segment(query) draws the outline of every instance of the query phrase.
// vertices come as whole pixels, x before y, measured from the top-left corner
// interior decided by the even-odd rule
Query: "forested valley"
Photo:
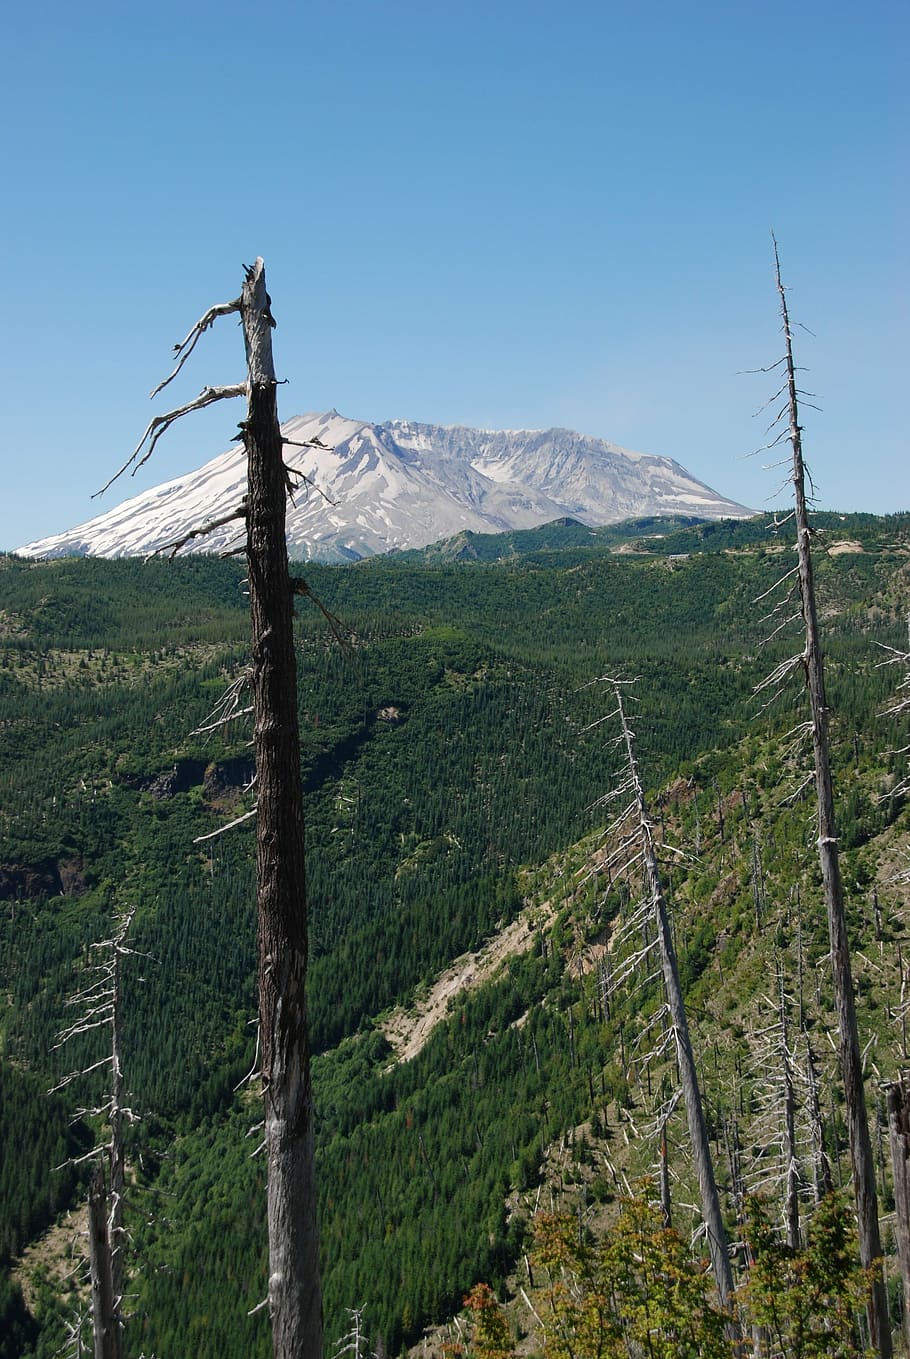
[[[742,1241],[745,1191],[765,1190],[773,1218],[783,1178],[776,1027],[789,1023],[803,1071],[815,1071],[819,1119],[798,1121],[801,1202],[810,1216],[819,1127],[836,1186],[850,1176],[832,1033],[832,1003],[800,680],[756,694],[757,685],[802,644],[769,592],[793,568],[792,529],[767,515],[742,523],[643,522],[593,532],[569,521],[499,538],[468,535],[433,549],[339,567],[300,568],[323,610],[298,602],[299,703],[306,806],[311,1018],[327,1350],[332,1355],[357,1308],[373,1349],[393,1356],[454,1316],[478,1281],[501,1293],[532,1287],[534,1215],[543,1208],[600,1231],[642,1175],[669,1163],[675,1223],[688,1240],[694,1200],[684,1121],[673,1106],[673,1055],[660,1050],[660,977],[623,972],[619,925],[635,886],[611,875],[604,832],[622,767],[607,676],[628,679],[638,750],[661,840],[676,943],[730,1239]],[[135,910],[124,977],[123,1058],[133,1122],[128,1129],[128,1355],[237,1357],[268,1355],[263,1178],[255,1087],[254,870],[249,821],[204,840],[252,807],[249,733],[240,722],[207,721],[248,661],[244,568],[232,560],[30,562],[1,557],[0,586],[0,1357],[51,1359],[85,1305],[80,1230],[96,1121],[79,1111],[101,1103],[99,1072],[48,1096],[68,1071],[97,1061],[104,1033],[57,1047],[68,1004],[117,911]],[[816,573],[826,656],[841,850],[895,1327],[900,1319],[883,1085],[907,1065],[907,730],[888,713],[907,666],[882,664],[907,648],[910,516],[817,515]],[[485,984],[460,990],[416,1057],[398,1060],[388,1013],[423,998],[452,959],[481,946],[522,915],[526,940]],[[531,1328],[533,1317],[517,1310],[510,1325]]]

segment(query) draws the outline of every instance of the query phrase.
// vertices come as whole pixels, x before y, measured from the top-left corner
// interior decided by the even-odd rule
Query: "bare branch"
[[[753,604],[759,603],[769,595],[773,593],[783,584],[792,577],[798,574],[799,569],[798,564],[774,582],[775,583],[752,600]]]
[[[758,694],[771,687],[778,685],[794,670],[803,662],[803,654],[800,653],[781,662],[758,684],[753,689],[753,694]]]
[[[337,506],[337,502],[331,499],[317,484],[304,474],[301,470],[285,464],[285,471],[288,479],[292,476],[297,476],[300,480],[298,486],[291,488],[289,483],[289,491],[291,494],[300,489],[300,483],[304,484],[307,488],[316,491],[327,503],[333,507]]]
[[[211,732],[240,717],[248,715],[253,711],[252,707],[239,708],[239,697],[250,681],[249,672],[244,672],[233,681],[202,724],[189,733],[194,736]]]
[[[234,1093],[238,1091],[258,1074],[259,1066],[259,1061],[261,1030],[257,1017],[255,1021],[249,1021],[256,1024],[256,1043],[253,1064],[249,1072],[233,1089]]]
[[[787,363],[786,354],[772,364],[768,366],[745,370],[738,370],[738,375],[750,375],[770,373]]]
[[[130,457],[92,498],[96,498],[104,493],[127,469],[135,463],[132,475],[150,458],[158,440],[176,420],[193,411],[202,409],[218,401],[247,395],[247,384],[235,384],[230,386],[214,387],[206,387],[194,400],[163,415],[154,417],[149,423],[141,439]],[[149,445],[144,455],[136,461],[140,452],[148,439]]]
[[[167,552],[169,559],[173,559],[177,552],[191,540],[206,535],[232,521],[246,518],[245,499],[240,506],[221,517],[189,531],[180,538],[174,541],[160,546],[152,551],[144,560],[148,562],[160,554]]]
[[[214,322],[218,317],[240,312],[241,298],[239,297],[231,302],[213,306],[197,321],[185,338],[174,346],[174,353],[180,356],[176,366],[169,376],[156,386],[150,394],[151,399],[161,392],[179,373],[202,335]]]
[[[326,620],[337,642],[344,648],[350,645],[345,633],[354,636],[353,630],[339,618],[328,610],[310,588],[306,581],[299,577],[291,577],[290,582],[292,593],[310,598]]]
[[[763,639],[760,645],[763,648],[769,645],[780,633],[784,631],[790,626],[801,619],[801,613],[797,612],[784,619],[772,632],[769,636]]]
[[[255,817],[257,813],[257,807],[254,808],[214,831],[198,837],[195,837],[192,843],[197,844],[216,838],[237,826]]]
[[[785,378],[783,385],[758,408],[753,414],[752,418],[756,418],[770,406],[770,405],[787,391],[787,382]]]

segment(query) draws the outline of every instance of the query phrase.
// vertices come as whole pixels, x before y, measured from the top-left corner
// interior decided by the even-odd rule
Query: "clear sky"
[[[0,86],[4,189],[0,547],[9,548],[79,523],[141,489],[191,469],[227,447],[243,408],[234,402],[191,417],[164,439],[142,472],[93,502],[90,496],[131,451],[152,413],[147,392],[169,369],[170,349],[208,305],[239,294],[242,264],[263,255],[273,302],[281,416],[334,407],[349,417],[508,427],[565,426],[674,459],[720,491],[756,508],[782,502],[768,456],[745,456],[765,440],[753,413],[773,390],[771,378],[741,373],[775,361],[781,350],[769,231],[776,229],[798,332],[798,360],[823,412],[805,411],[805,447],[822,506],[881,511],[910,508],[907,444],[909,7],[905,0],[549,0],[326,0],[296,3],[189,0],[136,4],[53,1],[5,7]],[[232,318],[201,342],[170,402],[187,400],[205,385],[243,380],[242,343]]]

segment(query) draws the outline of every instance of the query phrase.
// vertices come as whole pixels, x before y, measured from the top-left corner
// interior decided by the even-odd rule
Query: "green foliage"
[[[616,1189],[600,1152],[653,1079],[628,1056],[662,1000],[654,984],[605,1004],[590,968],[622,905],[620,889],[588,880],[597,800],[614,783],[615,763],[594,674],[639,674],[638,739],[668,841],[700,846],[697,866],[680,859],[670,881],[683,981],[714,1041],[710,1111],[716,1132],[724,1127],[723,1079],[746,1057],[748,1000],[767,985],[771,943],[810,977],[828,947],[817,910],[806,807],[786,802],[799,777],[778,737],[799,721],[798,695],[759,715],[751,686],[791,645],[759,646],[765,630],[751,601],[773,584],[787,558],[752,525],[682,526],[660,540],[642,523],[622,556],[575,526],[509,544],[502,564],[369,561],[350,568],[305,567],[310,588],[355,630],[351,648],[340,652],[314,612],[298,619],[311,942],[309,1000],[314,1046],[328,1334],[341,1334],[347,1307],[362,1302],[391,1353],[452,1310],[480,1276],[499,1287],[522,1244],[526,1192],[568,1130],[589,1124],[565,1180],[608,1203]],[[42,1092],[73,1065],[99,1056],[92,1039],[64,1058],[52,1050],[67,998],[118,901],[135,905],[134,946],[148,957],[131,964],[124,1053],[130,1104],[143,1116],[134,1145],[137,1254],[153,1262],[137,1282],[136,1350],[172,1352],[185,1322],[199,1358],[261,1353],[266,1323],[243,1315],[264,1296],[261,1171],[243,1134],[259,1115],[233,1092],[253,1061],[254,949],[252,844],[249,832],[193,843],[250,807],[248,734],[238,726],[192,735],[243,665],[248,626],[238,563],[24,562],[0,558],[0,1130],[4,1144],[33,1146],[18,1178],[0,1173],[3,1251],[19,1250],[79,1188],[73,1178],[53,1177],[65,1117],[100,1093],[91,1080],[48,1111]],[[892,677],[874,668],[869,639],[903,644],[906,523],[896,519],[831,525],[865,550],[820,560],[844,845],[854,927],[868,945],[877,843],[907,820],[900,801],[880,801],[900,762],[882,752],[901,745],[879,717]],[[509,964],[491,986],[459,999],[418,1059],[399,1066],[378,1029],[382,1014],[514,917],[527,893],[560,906],[558,929]],[[885,1048],[883,981],[859,974],[857,990]],[[754,834],[760,838],[767,906],[757,926],[749,856]],[[804,998],[809,1026],[826,1022],[826,982]],[[900,936],[900,921],[884,901],[884,939]],[[826,1135],[836,1152],[836,1109]],[[228,1317],[225,1283],[239,1307]]]
[[[658,1359],[727,1359],[733,1351],[725,1329],[729,1319],[712,1305],[710,1276],[704,1263],[693,1259],[675,1231],[664,1225],[659,1207],[648,1200],[646,1185],[634,1196],[623,1200],[616,1225],[600,1241],[581,1234],[578,1222],[568,1215],[542,1215],[535,1219],[535,1266],[546,1272],[547,1280],[539,1293],[545,1328],[545,1359],[627,1359],[628,1354],[642,1354]]]
[[[538,1214],[534,1220],[533,1271],[539,1282],[532,1300],[542,1328],[539,1338],[545,1359],[629,1359],[629,1355],[662,1359],[724,1359],[738,1352],[732,1318],[715,1308],[707,1262],[694,1259],[676,1232],[664,1225],[660,1207],[651,1200],[647,1181],[621,1202],[618,1220],[603,1233],[592,1237],[571,1214]],[[856,1235],[851,1216],[840,1197],[832,1195],[819,1204],[811,1218],[804,1250],[789,1249],[770,1219],[767,1203],[755,1197],[746,1202],[746,1238],[749,1254],[748,1280],[738,1289],[736,1326],[752,1337],[764,1359],[862,1359],[870,1353],[858,1340],[857,1315],[869,1296],[869,1273],[858,1264]],[[506,1359],[517,1352],[505,1313],[489,1286],[477,1285],[463,1301],[473,1320],[469,1343],[444,1346],[444,1353],[480,1359]]]
[[[29,1350],[38,1337],[38,1327],[26,1308],[21,1289],[10,1280],[0,1276],[0,1359],[16,1359]]]
[[[468,1354],[471,1359],[507,1359],[516,1353],[506,1316],[493,1291],[487,1284],[479,1283],[464,1297],[463,1304],[472,1319],[471,1335],[468,1348],[459,1342],[443,1345],[443,1354],[447,1359]]]
[[[747,1199],[746,1235],[751,1257],[748,1280],[740,1291],[740,1300],[754,1323],[768,1334],[771,1359],[828,1359],[860,1359],[872,1353],[858,1341],[857,1314],[869,1298],[870,1276],[858,1263],[855,1226],[843,1200],[831,1194],[818,1205],[810,1221],[804,1250],[791,1250],[772,1223],[767,1204],[758,1198]]]
[[[48,1225],[62,1206],[69,1202],[77,1181],[77,1175],[67,1161],[90,1146],[90,1135],[82,1122],[71,1128],[66,1103],[59,1097],[49,1098],[44,1084],[31,1073],[14,1069],[0,1058],[0,1158],[0,1203],[4,1204],[0,1222],[0,1267],[19,1253],[24,1245]]]

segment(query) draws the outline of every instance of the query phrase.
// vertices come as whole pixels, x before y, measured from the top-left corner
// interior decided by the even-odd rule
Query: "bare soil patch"
[[[397,1060],[410,1061],[419,1054],[435,1027],[447,1017],[450,1005],[462,994],[470,991],[490,980],[505,961],[528,951],[532,946],[539,930],[549,928],[555,917],[555,908],[549,903],[527,908],[514,920],[475,952],[468,952],[456,958],[434,983],[427,994],[416,1001],[412,1008],[398,1007],[387,1016],[382,1024],[382,1030],[394,1050]]]

